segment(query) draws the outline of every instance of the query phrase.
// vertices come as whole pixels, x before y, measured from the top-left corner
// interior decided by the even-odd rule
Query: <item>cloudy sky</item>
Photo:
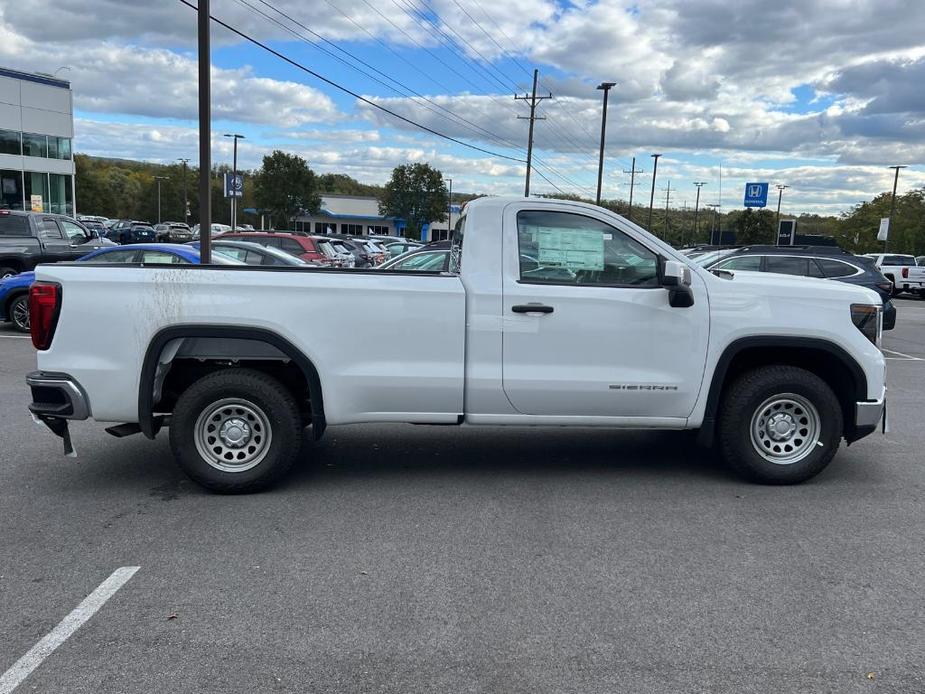
[[[247,135],[238,152],[243,167],[254,167],[273,147],[302,154],[316,170],[344,172],[364,182],[383,183],[395,164],[428,160],[453,179],[455,190],[490,193],[522,193],[528,108],[512,96],[529,88],[534,67],[540,69],[540,91],[555,98],[542,102],[535,137],[535,161],[534,192],[561,190],[594,197],[601,112],[599,81],[615,81],[608,118],[604,197],[628,198],[630,159],[636,156],[636,200],[648,200],[652,168],[650,153],[661,152],[656,197],[663,205],[669,180],[672,206],[694,205],[694,181],[705,181],[702,203],[719,201],[721,168],[723,209],[740,208],[746,180],[788,184],[784,210],[836,213],[891,186],[890,164],[910,164],[901,177],[900,191],[925,184],[925,0],[602,0],[596,3],[541,0],[212,0],[212,15],[365,99],[343,92],[213,23],[213,162],[230,161],[230,142],[220,135],[232,131]],[[165,162],[197,155],[196,13],[179,0],[27,0],[0,0],[0,66],[52,73],[73,82],[77,152]],[[484,152],[427,133],[368,104],[376,104]]]

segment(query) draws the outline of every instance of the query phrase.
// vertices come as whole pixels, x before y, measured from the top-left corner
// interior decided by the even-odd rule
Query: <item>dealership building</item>
[[[74,163],[72,153],[73,123],[73,101],[70,83],[45,74],[26,73],[0,67],[0,209],[32,210],[73,215],[75,211]]]

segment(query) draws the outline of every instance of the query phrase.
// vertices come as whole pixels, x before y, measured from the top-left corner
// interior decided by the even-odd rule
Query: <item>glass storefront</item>
[[[72,176],[63,174],[49,174],[49,193],[48,204],[45,210],[53,213],[69,215],[73,215],[73,191],[71,182]]]
[[[23,175],[21,171],[13,170],[0,170],[0,209],[4,209],[23,210]]]
[[[48,205],[49,200],[48,191],[48,173],[24,172],[24,193],[26,209],[32,209],[32,196],[40,196],[41,210],[35,209],[35,211],[49,212]]]

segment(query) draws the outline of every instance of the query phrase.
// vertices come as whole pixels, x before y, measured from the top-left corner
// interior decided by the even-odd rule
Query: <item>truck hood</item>
[[[816,278],[751,271],[737,270],[733,271],[707,272],[720,282],[712,284],[722,291],[725,284],[733,292],[750,290],[763,293],[767,297],[790,297],[801,295],[809,302],[820,299],[842,299],[847,303],[862,303],[881,304],[882,300],[874,290],[830,279]]]

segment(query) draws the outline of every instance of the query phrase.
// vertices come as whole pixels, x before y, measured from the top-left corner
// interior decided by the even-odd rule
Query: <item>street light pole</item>
[[[653,208],[654,204],[654,197],[656,181],[657,168],[658,158],[663,155],[659,153],[649,155],[654,159],[653,166],[652,183],[650,197],[650,202],[646,229],[651,232]]]
[[[189,159],[187,158],[179,158],[178,160],[182,165],[182,174],[183,196],[184,200],[183,217],[184,223],[188,224],[189,220],[189,207],[187,185],[187,166]]]
[[[161,214],[161,181],[165,180],[169,180],[169,178],[164,176],[155,176],[154,178],[156,182],[157,190],[157,221],[159,225],[162,221]]]
[[[707,184],[707,182],[698,181],[693,183],[697,189],[695,203],[695,208],[692,243],[696,243],[696,240],[698,232],[699,200],[700,194],[702,186]]]
[[[199,160],[200,262],[205,265],[211,263],[211,207],[210,184],[211,158],[211,113],[210,0],[198,0],[198,71],[199,93]]]
[[[448,192],[448,206],[447,210],[448,214],[447,223],[448,224],[447,231],[447,239],[450,239],[452,234],[452,223],[451,225],[452,217],[452,178],[448,178],[449,189]]]
[[[235,185],[237,181],[237,147],[239,139],[245,139],[245,136],[237,133],[225,133],[224,137],[233,138],[233,171],[231,205],[231,226],[233,232],[236,227],[237,207],[237,191]]]
[[[908,167],[905,165],[894,165],[894,166],[887,167],[895,170],[894,182],[892,192],[891,205],[888,224],[887,237],[884,241],[884,253],[887,253],[889,235],[893,230],[893,224],[892,224],[895,211],[896,198],[896,194],[900,169]]]
[[[780,234],[780,228],[779,224],[780,220],[780,213],[782,196],[783,190],[790,187],[789,185],[777,184],[776,187],[779,193],[776,215],[776,221],[775,225],[776,227],[775,234]]]
[[[600,142],[599,164],[596,199],[596,205],[601,205],[602,180],[604,161],[607,111],[609,90],[617,83],[607,82],[603,82],[595,88],[603,91],[603,101]]]

